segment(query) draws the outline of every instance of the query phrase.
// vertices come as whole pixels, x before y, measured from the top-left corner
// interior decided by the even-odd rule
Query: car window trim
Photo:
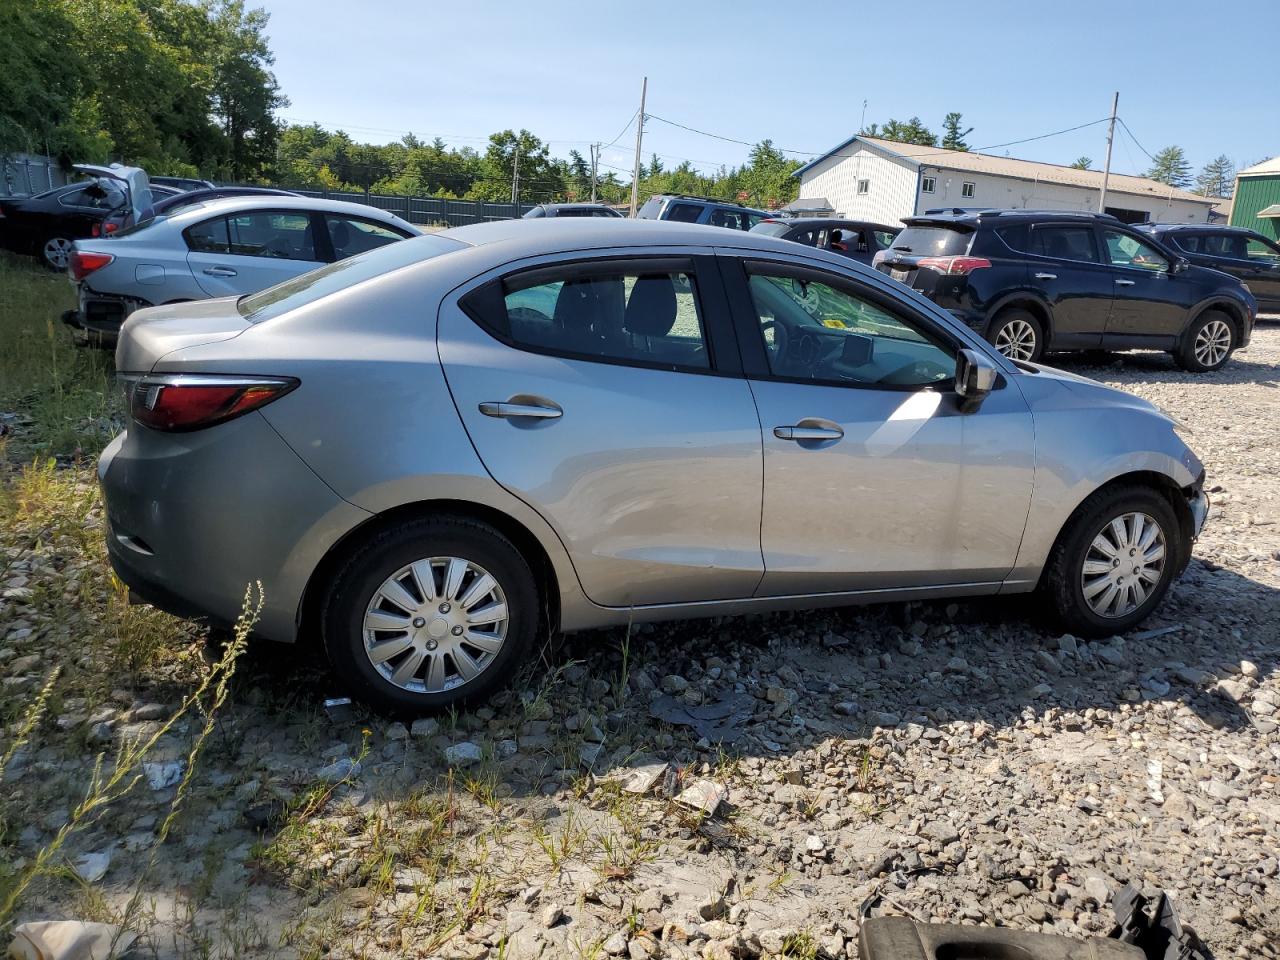
[[[829,285],[837,289],[848,288],[851,293],[894,315],[918,325],[951,348],[956,353],[971,346],[930,318],[882,292],[851,277],[812,266],[762,257],[721,254],[717,256],[734,320],[744,371],[748,380],[907,393],[939,389],[945,394],[955,394],[954,379],[927,384],[881,384],[782,376],[773,373],[770,369],[763,339],[759,331],[759,318],[748,284],[751,265],[766,267],[776,275],[791,275]],[[997,378],[995,389],[1003,389],[1008,379],[1001,373]]]
[[[269,257],[231,251],[226,256],[243,257],[250,260],[264,260],[270,262],[317,263],[326,264],[334,261],[320,258],[321,247],[327,248],[332,256],[332,250],[326,239],[317,240],[317,212],[313,210],[303,210],[283,208],[262,208],[239,211],[227,211],[221,215],[227,220],[228,244],[230,249],[230,219],[239,216],[275,215],[292,216],[307,216],[312,234],[313,252],[317,255],[315,259],[308,259]],[[323,226],[323,219],[318,222]]]
[[[230,249],[229,224],[227,222],[227,215],[223,214],[207,218],[185,228],[180,232],[189,254],[195,254],[217,256],[232,256]],[[224,237],[226,249],[218,252],[206,250],[198,250],[193,247],[190,236],[190,232],[215,221],[220,221],[223,226]]]
[[[731,316],[725,301],[724,286],[715,257],[708,254],[620,254],[609,256],[582,256],[529,266],[498,274],[457,295],[457,305],[484,333],[511,349],[532,354],[576,361],[697,375],[743,378],[742,363]],[[517,290],[565,279],[565,272],[573,272],[574,277],[611,275],[620,272],[687,272],[693,279],[695,305],[701,324],[708,365],[699,367],[581,353],[519,342],[493,327],[476,308],[476,301],[502,292],[504,283],[513,277],[527,277],[537,282],[523,283]]]

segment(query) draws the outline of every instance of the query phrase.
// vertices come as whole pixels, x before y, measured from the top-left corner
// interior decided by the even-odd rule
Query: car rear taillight
[[[197,374],[151,375],[138,378],[129,391],[130,415],[135,422],[156,430],[175,432],[196,430],[222,423],[263,406],[293,390],[300,382],[293,378],[277,377],[244,377]]]
[[[923,257],[917,263],[918,268],[929,268],[945,275],[966,275],[977,269],[992,267],[989,259],[979,257],[961,256],[949,256],[947,257]]]
[[[120,225],[113,222],[107,222],[100,224],[95,223],[91,228],[91,237],[96,238],[110,235],[116,232],[120,229]]]
[[[108,265],[116,258],[112,254],[84,251],[74,251],[69,259],[68,268],[73,279],[77,281],[82,280],[91,273]]]

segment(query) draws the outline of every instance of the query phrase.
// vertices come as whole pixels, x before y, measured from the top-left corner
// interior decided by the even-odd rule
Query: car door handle
[[[801,425],[791,425],[787,426],[778,426],[773,429],[773,433],[778,439],[794,441],[812,441],[835,440],[841,439],[844,435],[844,431],[838,427],[830,428]]]
[[[204,269],[203,273],[213,277],[228,278],[237,276],[237,270],[227,267],[216,266]]]
[[[479,411],[484,415],[497,418],[509,418],[552,419],[561,417],[563,412],[560,407],[548,404],[517,403],[509,402],[480,402]]]
[[[1136,281],[1125,279],[1117,278],[1115,281],[1116,284],[1120,286],[1134,286]]]
[[[1053,280],[1057,279],[1057,274],[1040,272],[1034,274],[1035,279],[1042,280]]]

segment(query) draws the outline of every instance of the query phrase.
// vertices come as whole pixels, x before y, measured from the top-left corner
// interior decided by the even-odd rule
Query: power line
[[[971,152],[980,153],[992,150],[1036,141],[1076,131],[1108,121],[1109,116],[1059,130],[1026,138],[976,148]],[[744,146],[756,146],[756,143],[712,133],[677,122],[648,112],[645,117],[700,135]],[[843,154],[832,151],[809,151],[774,146],[779,152],[804,157],[832,157],[843,158],[855,156],[855,154]],[[910,155],[910,159],[916,160],[931,156],[942,156],[956,151],[939,150],[934,153],[919,153]]]
[[[614,139],[600,149],[607,149],[615,145],[627,132],[639,114],[639,108],[637,108],[618,135]]]
[[[1151,154],[1137,139],[1130,130],[1122,117],[1118,117],[1119,122],[1126,133],[1136,146],[1149,158],[1156,163],[1156,157]]]

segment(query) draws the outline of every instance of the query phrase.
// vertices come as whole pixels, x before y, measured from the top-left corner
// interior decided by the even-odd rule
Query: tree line
[[[122,159],[158,174],[197,175],[237,180],[266,177],[273,168],[280,127],[275,111],[288,104],[271,70],[274,60],[265,35],[268,15],[260,9],[249,9],[239,0],[0,0],[0,155],[23,151],[49,154],[64,164]]]

